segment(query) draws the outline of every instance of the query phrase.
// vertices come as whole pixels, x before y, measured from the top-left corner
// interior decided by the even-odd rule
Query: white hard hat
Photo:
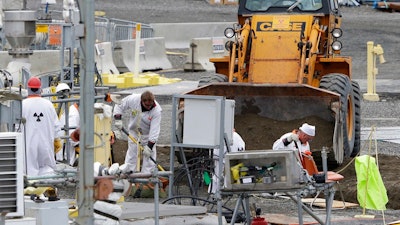
[[[70,91],[71,90],[69,86],[65,83],[59,83],[56,88],[56,92],[58,93],[62,91],[66,90]]]
[[[310,136],[313,136],[314,138],[315,134],[315,126],[310,125],[306,123],[304,123],[299,129],[306,134]]]

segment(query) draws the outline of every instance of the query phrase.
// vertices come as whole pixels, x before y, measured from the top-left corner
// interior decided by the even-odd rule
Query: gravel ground
[[[392,13],[377,11],[366,4],[359,7],[342,7],[341,11],[343,15],[342,27],[344,32],[343,41],[344,48],[342,54],[353,56],[353,79],[366,79],[366,41],[372,41],[376,44],[381,44],[384,49],[387,63],[378,66],[379,70],[378,79],[399,79],[398,73],[400,58],[399,50],[400,36],[400,29],[398,29],[399,13]],[[207,22],[236,21],[236,6],[226,6],[210,5],[204,0],[152,0],[148,1],[136,0],[121,0],[117,1],[95,0],[95,6],[97,10],[105,11],[108,17],[131,20],[144,23],[191,22]],[[361,121],[362,127],[367,128],[373,126],[400,126],[400,98],[398,93],[399,89],[385,90],[380,93],[381,100],[377,102],[361,101]],[[253,199],[263,206],[263,212],[274,213],[286,212],[293,214],[297,213],[297,207],[289,200],[265,198],[260,197]],[[184,55],[178,56],[168,56],[176,71],[159,71],[162,75],[173,78],[177,77],[186,80],[196,81],[203,73],[193,73],[183,72],[182,65],[186,59]],[[167,134],[160,138],[159,143],[168,145],[170,138],[168,134],[170,130],[170,123],[171,107],[168,99],[161,103],[164,110],[162,130]],[[378,145],[380,154],[399,155],[399,145],[379,140]],[[354,216],[362,213],[360,208],[333,211],[334,216]],[[399,216],[400,210],[385,210],[388,221]],[[382,222],[370,223],[353,221],[349,223],[342,222],[341,224],[383,224]],[[188,49],[167,49],[173,51],[187,53]],[[378,218],[381,211],[367,211],[367,214],[375,214]],[[369,151],[367,147],[362,149],[363,154]],[[35,3],[35,1],[28,1],[28,6]],[[368,142],[363,141],[362,146],[367,146]],[[136,201],[150,201],[142,199],[136,199]],[[391,179],[398,180],[397,176]],[[399,202],[400,199],[392,199]],[[393,94],[393,90],[398,92]]]

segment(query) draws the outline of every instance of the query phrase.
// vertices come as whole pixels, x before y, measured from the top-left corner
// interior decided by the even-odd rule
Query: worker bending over
[[[150,91],[146,91],[141,94],[132,94],[122,99],[120,104],[115,105],[113,115],[115,120],[114,124],[117,129],[122,129],[123,125],[122,120],[122,116],[126,111],[129,115],[128,131],[131,136],[138,141],[138,144],[134,143],[131,139],[128,139],[128,149],[125,158],[125,163],[129,170],[139,172],[136,168],[138,161],[138,155],[139,143],[143,145],[143,164],[140,171],[144,173],[149,173],[156,166],[150,159],[151,156],[156,161],[156,143],[159,137],[160,132],[161,116],[162,108],[155,99],[154,95]]]

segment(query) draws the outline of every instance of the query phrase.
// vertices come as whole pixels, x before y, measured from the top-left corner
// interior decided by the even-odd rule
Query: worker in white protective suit
[[[215,194],[218,186],[217,185],[217,180],[219,176],[223,174],[219,172],[218,160],[220,160],[219,153],[219,149],[214,149],[213,151],[214,165],[214,172],[212,178],[212,182],[210,186],[209,187],[208,192],[211,193]],[[245,143],[241,136],[234,130],[232,137],[232,145],[230,145],[230,147],[229,151],[228,151],[226,145],[224,148],[224,157],[227,152],[242,152],[245,151]],[[224,167],[225,161],[225,157],[222,158],[223,162],[223,169]]]
[[[53,173],[56,167],[56,163],[54,155],[55,151],[59,151],[62,147],[61,140],[59,136],[60,126],[56,111],[52,103],[47,99],[41,97],[41,82],[39,78],[35,77],[32,77],[27,81],[28,97],[22,101],[22,117],[26,120],[22,127],[25,137],[25,157],[26,161],[25,170],[28,176],[39,176]]]
[[[117,129],[121,130],[123,126],[122,116],[126,111],[129,115],[129,123],[127,129],[129,133],[138,143],[133,142],[129,137],[128,141],[128,148],[125,159],[125,163],[131,172],[140,172],[147,173],[151,172],[155,165],[150,158],[156,160],[156,143],[159,137],[160,131],[161,115],[162,109],[158,102],[155,99],[154,95],[150,91],[146,91],[141,94],[132,94],[122,99],[120,104],[115,105],[113,114],[114,118],[114,124]],[[138,158],[138,153],[139,145],[143,145],[143,164],[141,169],[137,168]]]
[[[315,126],[309,125],[308,123],[304,123],[301,127],[283,135],[277,140],[274,142],[273,146],[273,150],[291,149],[298,152],[299,157],[302,162],[302,154],[309,154],[310,152],[310,148],[309,141],[310,143],[313,139],[315,135]]]
[[[96,198],[96,200],[93,206],[94,210],[94,215],[95,219],[94,224],[97,225],[119,225],[122,213],[123,206],[119,203],[123,202],[123,197],[129,196],[132,186],[130,182],[126,179],[113,179],[112,184],[111,193],[109,193],[106,199],[100,199]],[[94,162],[94,177],[108,176],[109,177],[114,176],[116,177],[125,172],[122,167],[121,168],[117,162],[108,167],[103,166],[100,162]],[[103,179],[96,179],[96,182],[101,182],[99,181]]]
[[[80,123],[79,106],[79,102],[74,103],[69,105],[68,110],[68,127],[65,127],[66,121],[65,114],[66,116],[65,110],[61,110],[59,117],[60,125],[66,129],[69,128],[67,132],[61,129],[60,136],[65,136],[65,133],[69,137],[75,129],[79,127]],[[64,146],[64,152],[60,151],[56,153],[56,161],[64,161],[64,159],[69,159],[68,163],[73,166],[76,160],[76,152],[79,151],[79,141],[71,139],[66,139]],[[65,83],[59,83],[56,88],[56,92],[61,100],[70,97],[70,87]],[[69,103],[64,103],[67,104]]]

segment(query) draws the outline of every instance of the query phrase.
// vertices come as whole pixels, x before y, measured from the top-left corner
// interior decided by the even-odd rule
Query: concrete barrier
[[[216,57],[220,57],[230,54],[225,48],[225,44],[229,39],[222,37],[208,37],[206,38],[196,38],[192,39],[189,50],[189,53],[186,61],[183,67],[185,71],[215,71],[215,65],[208,60],[211,58]]]
[[[29,56],[28,61],[31,65],[31,74],[35,76],[45,74],[61,71],[61,67],[60,58],[61,60],[60,50],[35,50],[32,55]],[[8,51],[0,51],[0,68],[4,70],[7,66],[13,59],[8,53]],[[68,65],[68,51],[66,51],[64,57],[64,65]]]
[[[29,56],[29,61],[32,65],[31,70],[32,75],[37,75],[49,73],[53,72],[57,72],[61,71],[61,55],[60,50],[36,50],[33,54]],[[65,50],[64,55],[64,66],[68,65],[69,63],[69,55],[68,57],[69,52]]]
[[[97,70],[98,70],[100,74],[117,74],[121,73],[119,71],[114,64],[112,47],[111,42],[101,42],[103,43],[99,43],[95,44],[95,59]]]
[[[219,37],[224,36],[224,31],[227,27],[231,27],[236,22],[216,22],[212,23],[156,23],[150,24],[153,28],[155,37],[165,37],[165,47],[168,49],[177,49],[188,48],[190,47],[190,43],[193,38],[208,37]]]
[[[164,38],[159,37],[155,38],[148,38],[142,39],[142,42],[140,46],[139,63],[139,71],[151,71],[163,69],[172,69],[172,64],[168,59],[166,54]],[[121,72],[134,72],[135,48],[136,40],[119,40],[121,41],[116,41],[113,55],[115,64]]]

